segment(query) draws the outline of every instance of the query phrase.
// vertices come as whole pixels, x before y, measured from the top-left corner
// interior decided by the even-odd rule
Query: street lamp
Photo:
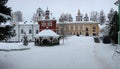
[[[119,0],[114,3],[114,4],[118,6],[119,18],[119,26],[118,39],[118,43],[120,46],[120,0]]]

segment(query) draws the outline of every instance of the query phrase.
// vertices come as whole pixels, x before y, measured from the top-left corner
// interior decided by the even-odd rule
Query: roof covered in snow
[[[30,24],[34,25],[37,25],[39,23],[30,21],[26,21],[24,22],[19,22],[20,25],[32,25]]]
[[[45,37],[50,37],[50,36],[54,37],[58,37],[60,36],[53,31],[48,29],[44,30],[43,30],[37,34],[36,34],[35,38],[39,38],[40,36]]]
[[[73,23],[77,23],[86,24],[100,24],[98,22],[94,21],[77,21],[73,22],[64,22],[65,23],[69,24]],[[57,23],[59,24],[63,24],[63,22],[62,22]]]

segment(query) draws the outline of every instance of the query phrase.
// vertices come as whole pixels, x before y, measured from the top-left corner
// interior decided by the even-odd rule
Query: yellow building
[[[75,22],[66,22],[62,23],[64,22],[57,23],[57,31],[56,32],[61,35],[67,35],[65,36],[70,35],[78,35],[91,36],[98,36],[100,31],[99,28],[99,26],[97,22],[89,21],[77,21]]]

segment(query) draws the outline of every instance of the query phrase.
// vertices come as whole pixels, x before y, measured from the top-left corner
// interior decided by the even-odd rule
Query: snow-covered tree
[[[7,25],[6,24],[7,20],[10,20],[11,18],[11,8],[7,7],[6,4],[8,0],[0,0],[0,41],[5,40],[7,41],[11,36],[15,36],[14,35],[12,31],[13,26]]]
[[[105,15],[103,10],[101,10],[99,16],[99,21],[102,26],[103,22],[104,24],[106,20]]]
[[[23,20],[23,15],[21,11],[15,11],[17,12],[12,12],[12,16],[13,20],[11,21],[16,22],[22,22]]]
[[[108,14],[108,19],[111,20],[112,15],[113,17],[114,10],[115,9],[111,8],[109,13]]]
[[[64,14],[61,14],[60,19],[59,17],[59,22],[64,22],[62,21],[71,22],[73,21],[73,17],[71,16],[72,15],[67,13],[67,14],[62,13]]]
[[[111,18],[109,22],[110,22],[109,25],[109,29],[110,27],[109,31],[109,35],[111,38],[111,39],[114,43],[118,43],[118,37],[119,25],[119,20],[118,22],[119,18],[117,11],[116,11],[111,15],[113,16],[109,18]]]
[[[93,21],[98,21],[98,12],[97,11],[93,11],[91,12],[90,13],[90,20]]]
[[[109,24],[103,29],[102,28],[103,39],[104,37],[103,42],[106,43],[111,43],[109,42],[116,43],[117,45],[118,41],[118,37],[119,25],[119,20],[118,22],[119,17],[117,11],[114,11],[113,14],[112,12],[109,20]]]
[[[6,4],[8,0],[0,0],[0,24],[4,22],[6,22],[6,20],[9,20],[11,15],[11,8],[7,7]]]

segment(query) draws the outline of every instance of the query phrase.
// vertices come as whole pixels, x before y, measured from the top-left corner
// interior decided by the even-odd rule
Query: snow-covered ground
[[[0,51],[0,69],[120,69],[120,55],[116,56],[116,59],[112,59],[113,53],[114,55],[115,46],[113,46],[109,44],[98,43],[94,43],[93,37],[86,37],[82,36],[78,37],[76,36],[66,37],[64,44],[62,44],[63,39],[62,41],[61,39],[61,44],[59,46],[43,47],[34,46],[34,43],[29,43],[29,45],[27,45],[31,48],[29,50],[15,51]],[[21,45],[23,47],[21,43],[10,43],[8,44],[0,43],[0,46],[6,45],[4,47],[11,45],[13,49],[15,46],[17,47]],[[3,46],[2,49],[4,49]],[[10,46],[9,49],[11,48]]]

